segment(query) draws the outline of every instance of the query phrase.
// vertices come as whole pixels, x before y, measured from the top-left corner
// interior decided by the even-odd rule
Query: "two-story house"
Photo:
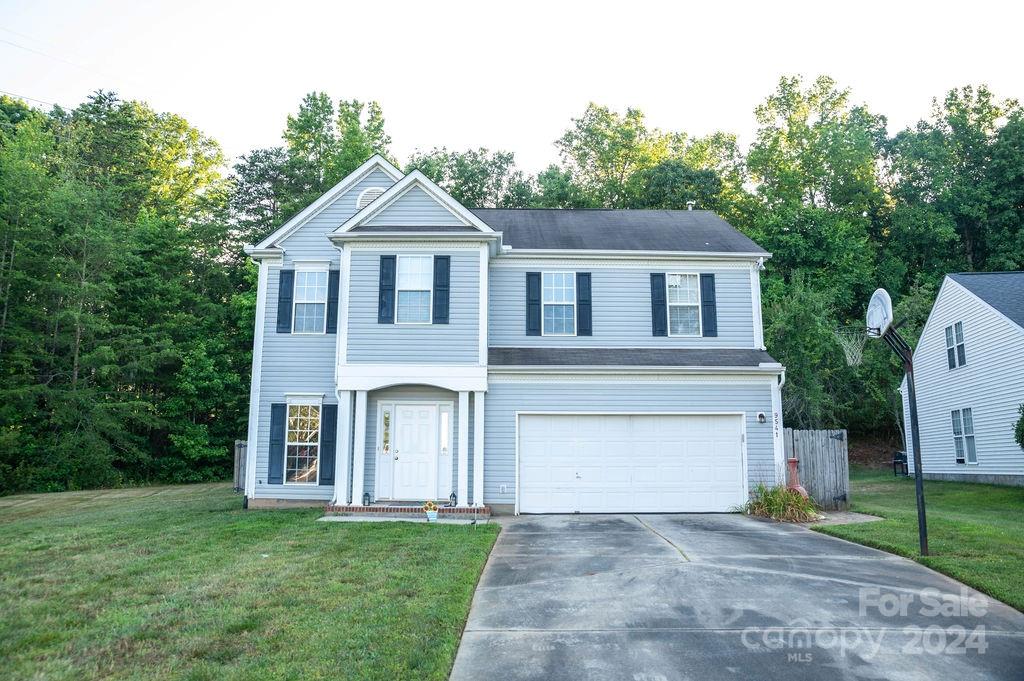
[[[1014,430],[1024,398],[1024,272],[972,272],[946,275],[913,354],[923,477],[933,479],[1024,485],[1024,452],[1014,439]],[[912,452],[908,396],[905,378],[901,386],[906,452]],[[913,473],[913,456],[909,457],[909,469]]]
[[[780,391],[785,370],[764,351],[758,271],[769,254],[713,213],[702,211],[622,210],[467,209],[417,171],[406,175],[376,155],[247,253],[259,264],[245,493],[249,507],[301,502],[338,505],[456,498],[458,506],[487,506],[497,512],[545,513],[675,511],[727,511],[746,501],[752,485],[784,480]]]

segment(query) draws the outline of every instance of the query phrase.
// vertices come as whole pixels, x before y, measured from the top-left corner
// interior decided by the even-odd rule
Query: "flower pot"
[[[438,517],[438,510],[433,510],[431,511],[429,510],[425,512],[428,522],[436,522]]]

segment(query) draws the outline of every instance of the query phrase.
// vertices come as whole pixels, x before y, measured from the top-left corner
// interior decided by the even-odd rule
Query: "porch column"
[[[484,506],[484,417],[485,393],[481,391],[475,391],[473,408],[474,414],[474,460],[473,493],[472,497],[474,506],[479,507]]]
[[[364,480],[366,428],[367,390],[357,390],[355,396],[355,420],[354,424],[353,469],[352,501],[353,505],[361,505],[365,489]]]
[[[349,458],[351,438],[352,392],[347,390],[339,390],[338,395],[338,415],[335,469],[335,484],[332,505],[346,505],[349,501]]]
[[[458,507],[468,507],[468,461],[469,439],[469,391],[460,391],[458,406],[458,472],[457,487]]]

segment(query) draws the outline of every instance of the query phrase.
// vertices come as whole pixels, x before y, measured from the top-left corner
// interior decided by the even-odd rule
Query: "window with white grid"
[[[701,336],[700,315],[700,309],[699,274],[668,274],[666,278],[669,325],[669,336]]]
[[[284,482],[288,484],[317,484],[318,480],[320,437],[320,414],[321,408],[319,404],[288,404],[288,410]]]
[[[398,255],[396,284],[397,296],[397,323],[423,324],[431,322],[431,315],[433,272],[433,257],[429,255]]]
[[[294,294],[293,333],[325,333],[328,278],[328,270],[298,270],[295,274]]]
[[[542,335],[576,335],[576,274],[572,272],[543,272],[542,277],[542,288],[543,320]]]

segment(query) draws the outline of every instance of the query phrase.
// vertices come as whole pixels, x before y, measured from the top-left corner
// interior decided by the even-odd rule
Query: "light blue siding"
[[[327,206],[318,214],[293,233],[279,243],[285,249],[284,264],[289,268],[295,260],[310,259],[329,259],[335,267],[339,261],[339,252],[326,237],[357,212],[356,203],[361,192],[370,187],[390,188],[394,183],[388,175],[376,169]]]
[[[574,268],[592,273],[592,300],[593,336],[526,336],[525,272],[545,269],[537,266],[511,267],[491,267],[489,275],[489,346],[501,347],[754,347],[754,322],[750,272],[746,269],[699,269],[715,273],[718,332],[718,337],[657,337],[652,335],[650,273],[670,271],[674,269]],[[675,271],[695,272],[692,266],[680,265]],[[568,268],[548,268],[562,271]]]
[[[1024,329],[1009,320],[948,277],[944,282],[914,353],[915,375],[923,474],[954,476],[1015,476],[1018,481],[1024,474],[1024,453],[1013,439],[1013,427],[1017,420],[1019,404],[1024,403]],[[966,408],[972,409],[977,464],[957,464],[953,437],[951,411]],[[963,323],[966,364],[953,370],[948,369],[944,328],[957,322]],[[904,426],[910,473],[914,470],[909,423],[909,403],[904,395]]]
[[[458,393],[429,386],[405,385],[370,392],[367,399],[365,465],[364,471],[365,481],[365,490],[374,496],[375,492],[378,436],[377,429],[379,404],[383,402],[424,401],[451,402],[453,406],[452,423],[452,451],[447,455],[451,457],[451,490],[457,490],[459,432],[458,434],[459,412]],[[470,495],[472,491],[474,419],[472,417],[472,396],[471,398],[469,428],[469,457],[468,476]],[[388,497],[385,492],[381,498]]]
[[[371,226],[456,226],[466,224],[448,209],[418,186],[414,186],[364,224]]]
[[[379,261],[387,251],[355,249],[351,256],[348,340],[347,361],[351,363],[409,363],[424,364],[479,363],[479,320],[480,254],[475,250],[424,250],[427,254],[450,255],[450,312],[448,324],[378,324]]]
[[[757,412],[771,413],[771,386],[767,380],[748,383],[640,382],[604,383],[567,379],[563,382],[513,382],[491,381],[486,398],[485,433],[485,502],[489,504],[513,504],[515,499],[516,411],[651,413],[656,412],[742,412],[746,413],[748,482],[751,486],[759,482],[775,485],[774,453],[771,423],[757,423]],[[499,490],[502,485],[507,486],[504,494]]]

